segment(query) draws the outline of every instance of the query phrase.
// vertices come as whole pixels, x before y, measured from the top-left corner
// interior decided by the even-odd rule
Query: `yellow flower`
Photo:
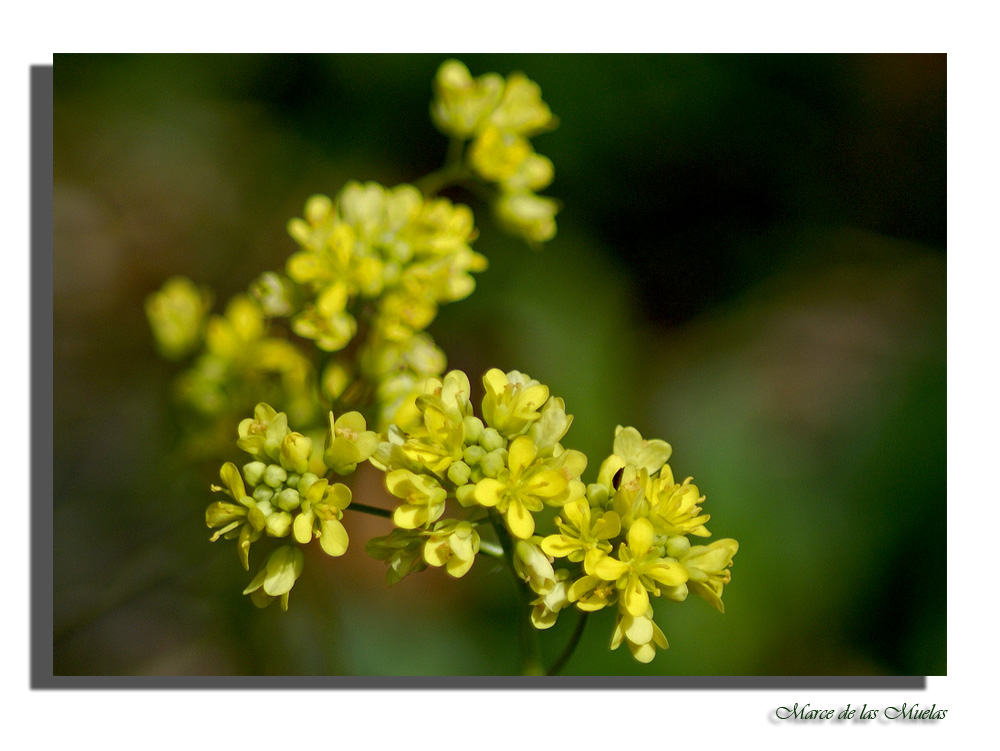
[[[372,538],[366,545],[366,551],[371,557],[388,562],[389,566],[386,577],[387,583],[391,586],[402,580],[406,575],[424,570],[428,566],[422,555],[425,542],[425,538],[421,531],[396,528],[388,536]]]
[[[562,534],[546,536],[542,543],[542,548],[546,554],[556,557],[565,557],[572,562],[589,561],[585,568],[591,574],[596,554],[600,552],[609,553],[612,549],[611,541],[621,533],[620,517],[613,511],[603,512],[599,509],[592,509],[586,498],[581,498],[562,506],[562,516],[555,518],[555,524]]]
[[[515,370],[505,374],[500,369],[490,369],[482,378],[486,391],[482,405],[483,417],[487,425],[512,438],[526,432],[532,423],[541,418],[540,410],[549,397],[549,388]]]
[[[534,533],[535,524],[532,512],[541,511],[545,502],[556,505],[565,500],[568,488],[568,480],[559,470],[551,469],[544,460],[536,462],[537,450],[532,440],[526,436],[520,436],[511,442],[508,451],[507,468],[501,470],[496,479],[486,477],[476,484],[473,497],[481,506],[494,507],[503,514],[509,530],[516,538],[527,539]]]
[[[556,584],[555,575],[550,558],[546,556],[539,546],[540,538],[533,537],[529,539],[519,540],[515,543],[513,561],[515,573],[524,580],[535,593],[542,595],[550,593]]]
[[[377,433],[367,430],[365,418],[358,412],[350,412],[343,414],[335,420],[333,412],[328,414],[329,428],[326,438],[323,460],[326,466],[341,475],[351,474],[356,470],[357,464],[367,460],[378,447],[379,438]]]
[[[666,649],[669,645],[663,632],[653,620],[653,611],[651,607],[642,615],[635,615],[620,608],[617,615],[610,647],[613,650],[618,649],[624,638],[635,660],[646,664],[651,661],[655,655],[656,647]]]
[[[532,623],[536,629],[542,630],[550,628],[555,624],[559,611],[571,605],[569,594],[569,571],[561,569],[554,572],[554,583],[550,591],[546,594],[541,595],[530,603],[533,607],[531,618]]]
[[[687,585],[690,590],[709,602],[721,612],[725,612],[722,597],[724,585],[730,583],[732,560],[739,548],[737,540],[727,538],[712,543],[706,546],[694,546],[681,558],[680,563],[687,569],[689,577]]]
[[[214,542],[221,537],[228,539],[238,537],[237,553],[245,570],[249,569],[249,551],[251,543],[260,538],[263,527],[256,527],[250,522],[249,513],[256,505],[255,500],[247,494],[243,479],[235,464],[228,462],[221,467],[220,476],[224,486],[210,486],[213,492],[223,491],[238,503],[218,502],[211,504],[206,511],[206,523],[209,528],[220,527],[210,539]]]
[[[701,513],[702,509],[698,504],[704,501],[704,496],[700,496],[697,486],[691,484],[692,478],[688,478],[681,484],[675,483],[670,466],[665,464],[658,477],[648,479],[646,494],[649,500],[651,512],[649,517],[657,530],[669,536],[682,535],[693,535],[706,538],[711,535],[704,524],[710,519],[709,515]]]
[[[495,203],[494,210],[501,223],[511,232],[522,237],[530,243],[542,243],[551,240],[555,235],[557,230],[555,216],[559,209],[559,203],[553,199],[537,195],[528,191],[512,191],[502,193]]]
[[[436,523],[433,529],[423,533],[427,538],[423,548],[423,558],[430,566],[445,567],[447,573],[453,577],[460,578],[471,568],[480,546],[480,538],[478,533],[469,522],[449,520]]]
[[[145,309],[160,355],[171,360],[178,360],[194,352],[201,344],[205,323],[205,317],[212,305],[212,295],[207,289],[198,287],[186,277],[176,276],[167,280],[159,291],[152,293],[146,298]]]
[[[654,532],[652,524],[646,519],[641,518],[635,521],[628,533],[628,543],[620,546],[617,559],[607,555],[593,562],[593,574],[606,581],[614,582],[617,589],[622,592],[621,601],[628,613],[635,617],[644,615],[650,607],[649,595],[659,596],[658,583],[671,587],[684,583],[688,578],[688,571],[677,561],[663,558],[660,550],[652,546]]]
[[[309,486],[301,503],[301,509],[293,524],[293,531],[296,541],[304,545],[314,538],[319,539],[323,551],[333,557],[341,556],[346,552],[349,542],[349,536],[341,521],[344,509],[348,507],[352,499],[352,493],[348,487],[339,483],[331,484],[325,479],[319,479]]]
[[[613,453],[605,460],[600,469],[598,482],[612,489],[614,475],[624,466],[632,465],[639,469],[645,469],[649,475],[655,474],[668,460],[673,450],[667,442],[660,440],[644,440],[636,428],[618,426],[616,427]]]
[[[416,529],[438,520],[444,512],[447,493],[435,479],[426,475],[417,474],[405,469],[390,471],[386,476],[386,486],[391,494],[405,501],[396,508],[393,517],[394,523],[399,527],[406,529]]]
[[[300,549],[294,546],[282,546],[273,551],[252,581],[244,590],[242,594],[250,594],[253,602],[259,607],[266,607],[276,598],[280,598],[281,609],[287,611],[289,593],[304,567],[304,555]]]
[[[504,81],[502,76],[492,73],[473,79],[467,67],[457,60],[447,60],[440,66],[434,81],[435,99],[431,107],[431,115],[436,126],[444,133],[459,138],[469,138],[491,112],[497,107],[503,91]]]
[[[502,98],[499,104],[489,117],[489,123],[504,132],[509,132],[528,137],[553,129],[558,125],[557,119],[553,116],[549,107],[541,98],[541,90],[538,84],[527,78],[523,73],[516,72],[509,75],[506,79]]]
[[[525,163],[533,153],[531,145],[526,139],[513,133],[503,132],[495,126],[487,126],[477,135],[469,150],[468,157],[471,167],[485,180],[495,182],[504,182],[518,175]]]

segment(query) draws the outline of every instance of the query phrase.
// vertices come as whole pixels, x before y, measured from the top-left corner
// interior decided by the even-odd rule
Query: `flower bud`
[[[269,502],[274,494],[274,490],[265,484],[262,484],[255,488],[253,494],[254,499],[258,502]]]
[[[272,464],[267,466],[263,476],[264,482],[269,486],[276,489],[282,485],[287,478],[287,473],[284,468],[276,464]]]
[[[486,454],[480,463],[480,467],[486,476],[492,478],[496,478],[499,473],[505,466],[505,461],[500,449]]]
[[[284,537],[288,535],[292,524],[292,515],[286,511],[280,511],[269,515],[266,520],[265,527],[268,534],[273,537]]]
[[[675,558],[681,558],[687,554],[691,547],[690,542],[687,537],[681,535],[668,538],[666,542],[666,555]]]
[[[463,458],[466,464],[473,466],[478,464],[486,454],[486,450],[476,444],[465,448],[463,454]]]
[[[312,450],[312,439],[294,432],[286,435],[281,444],[280,457],[281,464],[288,470],[300,474],[307,470]]]
[[[292,511],[299,507],[301,500],[299,492],[292,488],[286,488],[276,495],[276,504],[285,511]]]
[[[478,443],[484,428],[482,421],[478,418],[472,415],[467,415],[463,421],[465,438],[465,442],[470,445]]]
[[[488,452],[490,452],[503,447],[506,442],[499,432],[493,428],[485,428],[480,436],[479,441],[480,445]]]
[[[309,488],[319,479],[317,475],[311,472],[307,472],[302,474],[297,484],[297,489],[301,495],[308,492]]]
[[[249,486],[254,487],[260,484],[267,465],[259,461],[253,461],[243,465],[243,476]]]
[[[460,486],[464,485],[468,480],[471,474],[471,469],[465,462],[459,461],[451,464],[447,473],[448,479],[452,481],[455,485]]]

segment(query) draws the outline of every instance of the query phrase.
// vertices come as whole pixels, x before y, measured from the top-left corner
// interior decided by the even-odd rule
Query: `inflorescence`
[[[228,302],[222,315],[210,315],[213,294],[182,277],[172,278],[147,300],[147,313],[161,354],[170,360],[194,359],[177,381],[177,397],[194,413],[224,421],[242,412],[235,444],[250,457],[241,467],[226,461],[212,490],[224,495],[205,510],[213,540],[236,539],[239,561],[249,571],[251,545],[263,537],[277,539],[244,591],[261,608],[277,599],[284,610],[306,560],[301,548],[316,541],[327,555],[338,558],[348,550],[350,533],[343,514],[349,508],[391,518],[391,533],[367,541],[367,553],[387,563],[389,584],[432,566],[457,579],[469,572],[478,556],[504,557],[530,595],[530,621],[537,630],[550,628],[565,608],[588,613],[614,607],[613,650],[624,642],[637,660],[648,663],[668,641],[654,620],[653,599],[683,602],[692,591],[722,611],[722,595],[738,545],[732,538],[694,545],[691,538],[709,537],[699,489],[688,478],[678,483],[668,462],[672,448],[663,440],[644,440],[635,428],[619,426],[594,482],[584,483],[588,457],[561,444],[574,418],[547,386],[518,371],[489,370],[482,378],[485,395],[476,413],[468,375],[456,369],[446,373],[446,357],[426,330],[441,305],[467,298],[488,261],[470,247],[477,235],[471,208],[436,195],[445,186],[470,184],[486,191],[500,224],[534,246],[553,238],[558,203],[537,193],[553,181],[553,163],[535,151],[529,139],[557,125],[536,84],[521,74],[472,76],[461,62],[444,62],[434,81],[433,121],[452,141],[446,166],[413,185],[347,184],[335,198],[313,196],[287,230],[298,246],[281,272],[266,272]],[[366,462],[384,474],[385,488],[398,502],[394,509],[377,510],[353,500],[351,487],[340,481]]]

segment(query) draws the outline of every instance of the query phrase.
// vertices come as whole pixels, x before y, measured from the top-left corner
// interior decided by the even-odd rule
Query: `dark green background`
[[[558,237],[539,253],[494,230],[487,208],[469,198],[483,235],[474,246],[491,260],[472,297],[446,307],[430,329],[456,366],[478,375],[490,367],[518,368],[550,385],[576,419],[564,443],[589,454],[591,482],[620,422],[672,443],[675,474],[696,477],[716,536],[740,540],[723,617],[698,598],[656,606],[671,647],[647,667],[609,649],[611,612],[593,617],[568,674],[812,675],[945,673],[945,425],[946,61],[944,56],[691,56],[465,55],[472,73],[524,71],[539,84],[562,125],[534,142],[555,164],[557,178],[547,193],[563,201]],[[232,543],[210,544],[202,516],[219,463],[193,461],[176,450],[180,429],[169,396],[174,367],[157,359],[144,319],[143,298],[178,272],[212,286],[222,301],[266,269],[280,268],[293,247],[283,228],[312,192],[336,193],[347,179],[407,182],[440,166],[446,143],[427,117],[431,78],[444,55],[421,56],[55,56],[55,498],[54,657],[56,674],[500,674],[516,671],[515,590],[485,558],[460,582],[433,570],[387,589],[382,564],[365,558],[362,541],[389,529],[381,520],[348,516],[352,547],[341,560],[311,555],[287,613],[252,608]],[[574,619],[570,615],[541,637],[547,657],[555,658]],[[377,475],[361,475],[355,490],[380,503]]]

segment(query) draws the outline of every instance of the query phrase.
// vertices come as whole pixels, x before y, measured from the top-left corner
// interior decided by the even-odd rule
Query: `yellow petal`
[[[511,532],[514,536],[523,540],[531,537],[534,532],[535,526],[534,520],[532,515],[523,505],[519,500],[515,498],[511,502],[507,511],[506,518],[507,524]]]
[[[535,460],[537,453],[537,449],[532,439],[526,436],[520,436],[511,442],[508,451],[508,465],[512,474],[518,475]]]
[[[604,556],[592,564],[594,575],[600,577],[602,580],[614,582],[629,570],[628,565],[615,558],[608,556]]]
[[[332,519],[323,521],[321,528],[320,545],[329,556],[336,557],[343,555],[346,551],[349,543],[349,537],[346,529],[340,521]]]
[[[636,617],[645,615],[649,607],[649,598],[648,593],[644,585],[640,581],[638,576],[633,573],[628,578],[627,584],[622,596],[622,601],[629,614]]]
[[[628,540],[629,546],[635,557],[639,558],[645,555],[649,550],[651,546],[654,534],[654,530],[652,525],[648,519],[640,518],[634,522],[628,533]]]
[[[485,478],[476,484],[473,496],[479,505],[490,507],[494,507],[498,505],[506,492],[506,485],[497,480],[490,478]]]

